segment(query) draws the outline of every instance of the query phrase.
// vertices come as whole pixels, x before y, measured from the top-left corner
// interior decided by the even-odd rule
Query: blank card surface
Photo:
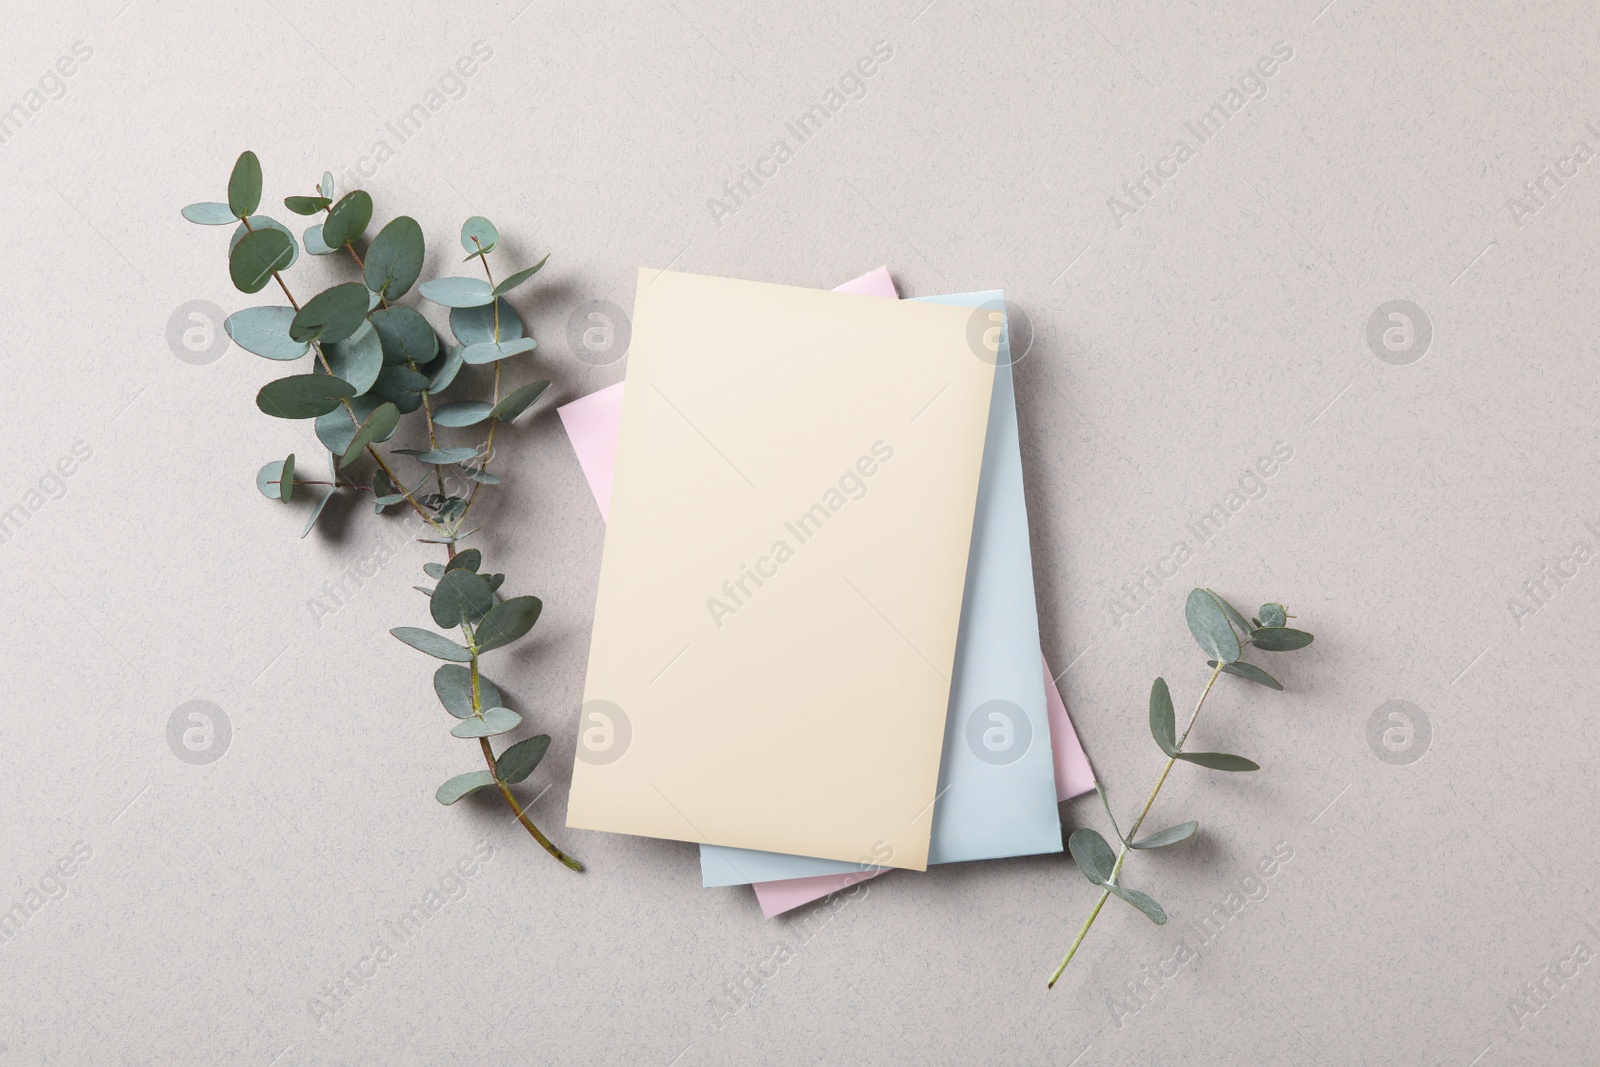
[[[618,450],[568,815],[569,826],[914,869],[925,869],[994,369],[974,310],[646,269],[640,272]]]

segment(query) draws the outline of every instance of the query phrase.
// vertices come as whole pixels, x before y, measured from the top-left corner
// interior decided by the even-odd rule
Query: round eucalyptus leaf
[[[257,407],[270,416],[287,419],[315,418],[340,407],[342,401],[354,395],[352,386],[339,378],[321,374],[307,374],[288,377],[269,382],[257,394]]]
[[[1209,658],[1225,663],[1231,663],[1239,659],[1241,652],[1238,636],[1215,595],[1205,588],[1192,589],[1186,601],[1185,614],[1188,626],[1197,642]]]
[[[230,315],[224,322],[224,329],[232,340],[242,348],[264,358],[282,361],[298,359],[308,351],[309,343],[296,341],[289,337],[288,330],[295,313],[294,308],[283,306],[258,306],[243,309]]]
[[[357,396],[367,393],[374,385],[383,368],[383,352],[377,331],[367,321],[362,321],[356,332],[344,340],[323,346],[323,350],[334,375],[347,381],[355,388]]]
[[[1265,628],[1285,627],[1287,619],[1286,609],[1280,604],[1274,603],[1269,603],[1261,606],[1258,612],[1259,619]]]
[[[464,345],[495,341],[495,314],[498,307],[499,319],[499,336],[502,341],[513,340],[524,336],[524,327],[520,316],[504,298],[498,298],[494,301],[473,307],[455,308],[450,313],[450,327],[458,342]]]
[[[246,150],[237,159],[228,183],[228,205],[231,212],[237,217],[242,219],[252,214],[259,207],[262,185],[262,174],[259,160],[254,152]]]
[[[475,640],[480,652],[486,652],[510,644],[528,633],[536,622],[542,609],[542,602],[535,596],[519,596],[504,601],[494,606],[478,625],[475,631]]]
[[[453,736],[467,738],[495,736],[509,732],[521,724],[523,718],[514,711],[501,707],[491,707],[482,711],[481,716],[463,720],[450,730]]]
[[[1100,833],[1090,828],[1079,828],[1070,835],[1068,842],[1069,851],[1080,870],[1089,881],[1104,886],[1110,878],[1116,859],[1114,852]]]
[[[451,558],[445,567],[445,571],[463,568],[475,572],[479,570],[482,560],[481,550],[474,548],[470,548],[461,551]]]
[[[458,345],[449,347],[446,351],[440,365],[432,374],[427,391],[431,394],[437,395],[452,384],[464,363],[463,354],[465,347]]]
[[[370,195],[363,190],[354,190],[343,197],[330,209],[327,219],[323,224],[322,239],[330,247],[339,248],[360,238],[370,222],[373,211],[373,203]]]
[[[304,304],[291,322],[290,335],[293,339],[303,341],[320,340],[324,343],[335,343],[352,336],[364,323],[368,307],[368,291],[362,283],[351,282],[333,286],[317,294]]]
[[[503,420],[513,420],[541,397],[551,383],[547,380],[541,380],[522,387],[503,398],[491,411],[491,417]]]
[[[453,428],[460,428],[475,425],[490,417],[493,406],[487,402],[475,401],[464,401],[444,405],[435,409],[433,415],[433,421],[437,425]]]
[[[462,247],[467,251],[473,253],[492,250],[499,239],[498,231],[490,221],[481,216],[472,216],[463,225],[460,237]]]
[[[444,708],[454,717],[464,719],[473,716],[471,672],[469,667],[456,664],[444,664],[436,672],[434,678],[434,689]],[[494,684],[480,674],[478,678],[480,707],[503,706],[504,702],[500,692]]]
[[[1247,679],[1275,690],[1281,691],[1284,687],[1274,678],[1270,674],[1251,664],[1241,660],[1231,664],[1223,665],[1223,672]],[[1217,667],[1216,661],[1208,661],[1208,666]]]
[[[1293,651],[1307,646],[1313,642],[1313,635],[1300,630],[1284,627],[1264,627],[1251,632],[1250,639],[1253,644],[1264,651],[1280,652]]]
[[[524,337],[510,340],[503,340],[497,344],[491,341],[467,345],[463,352],[463,358],[466,363],[476,365],[487,364],[533,351],[537,346],[534,338]]]
[[[279,498],[286,503],[292,500],[294,485],[295,455],[291,452],[283,463],[280,473]]]
[[[416,281],[421,271],[425,255],[425,243],[422,229],[415,220],[407,216],[398,216],[385,225],[370,245],[364,262],[364,277],[367,288],[391,301],[404,295]]]
[[[1139,891],[1108,883],[1105,888],[1143,913],[1153,922],[1163,926],[1167,920],[1167,916],[1163,909],[1153,898]]]
[[[256,477],[256,485],[261,494],[269,499],[280,500],[282,473],[285,461],[280,460],[270,462],[261,467]]]
[[[184,207],[181,212],[182,216],[192,223],[203,225],[227,225],[236,223],[238,219],[227,204],[212,202],[198,202]]]
[[[493,295],[499,297],[515,289],[542,269],[549,258],[548,255],[534,266],[517,272],[507,277],[493,288]]]
[[[439,338],[433,327],[421,313],[411,306],[395,305],[373,311],[369,317],[382,342],[384,362],[388,364],[401,364],[409,360],[420,366],[430,362],[437,356],[439,349]]]
[[[551,740],[549,735],[536,735],[509,747],[496,760],[495,776],[507,784],[516,784],[526,779],[534,770],[547,752]]]
[[[432,631],[415,627],[398,627],[390,629],[390,633],[398,639],[416,649],[439,659],[463,663],[470,662],[472,655],[468,649]]]
[[[334,181],[331,172],[325,171],[319,183],[319,190],[322,197],[331,199],[334,189]]]
[[[329,255],[338,250],[327,245],[323,238],[323,223],[309,226],[303,235],[303,243],[307,252],[313,255]]]
[[[231,248],[229,259],[230,278],[237,289],[246,293],[257,293],[270,282],[275,271],[283,269],[294,260],[296,254],[293,240],[280,230],[268,228],[248,233]]]
[[[436,792],[436,799],[443,805],[452,805],[464,796],[483,788],[493,786],[495,782],[492,773],[486,769],[454,776],[441,785]]]
[[[1219,594],[1211,589],[1204,590],[1210,595],[1241,634],[1248,634],[1251,627],[1233,605]]]
[[[374,442],[385,439],[394,432],[400,417],[398,409],[391,403],[385,403],[380,405],[367,417],[338,461],[338,467],[343,468],[349,465],[364,452],[366,448]]]
[[[349,412],[345,411],[341,405],[316,418],[314,428],[319,441],[334,455],[341,455],[346,452],[358,428],[357,424],[352,420]],[[352,407],[356,406],[353,400]]]
[[[230,239],[230,254],[235,246],[249,233],[266,229],[278,230],[287,236],[294,249],[294,253],[286,264],[278,269],[285,270],[296,262],[299,252],[298,245],[292,232],[285,226],[269,216],[253,215],[240,222]]]
[[[331,489],[317,501],[299,536],[303,539],[311,532],[327,505],[335,495],[336,490]]]
[[[315,215],[331,204],[331,200],[324,196],[289,196],[284,199],[285,207],[293,213],[303,216]]]
[[[495,296],[486,280],[468,277],[453,276],[429,280],[421,285],[419,291],[424,298],[439,304],[454,308],[473,307],[490,304]]]
[[[483,617],[494,605],[494,600],[483,577],[465,567],[446,571],[439,581],[430,599],[430,611],[434,622],[442,628],[449,629],[459,626],[464,622],[472,623]]]

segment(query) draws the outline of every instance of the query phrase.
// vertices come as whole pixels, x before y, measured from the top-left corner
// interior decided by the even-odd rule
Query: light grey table
[[[656,2],[341,5],[97,0],[8,10],[0,61],[0,315],[7,372],[0,579],[5,625],[0,904],[23,906],[0,940],[0,1061],[29,1064],[1016,1063],[1577,1064],[1600,1059],[1594,697],[1600,502],[1592,477],[1600,419],[1593,345],[1600,176],[1600,20],[1591,4],[1297,2],[763,5]],[[338,513],[312,538],[251,484],[261,462],[312,449],[300,427],[259,416],[251,396],[278,368],[205,335],[245,299],[227,284],[223,231],[185,225],[179,205],[219,197],[235,154],[257,150],[273,204],[330,170],[425,224],[432,273],[452,270],[456,227],[473,212],[494,218],[515,258],[553,257],[521,299],[558,401],[619,380],[624,366],[576,359],[564,325],[586,299],[627,305],[640,264],[826,288],[886,261],[908,295],[1005,287],[1035,335],[1017,373],[1044,643],[1087,748],[1120,810],[1133,808],[1159,767],[1143,705],[1156,673],[1191,701],[1205,671],[1180,618],[1189,587],[1211,585],[1247,606],[1281,598],[1319,641],[1278,663],[1288,692],[1222,687],[1195,740],[1260,760],[1253,777],[1179,769],[1155,818],[1201,820],[1200,838],[1128,869],[1172,914],[1166,928],[1109,907],[1061,987],[1043,985],[1095,894],[1061,856],[888,875],[846,902],[766,922],[746,890],[702,891],[693,846],[564,831],[564,804],[603,526],[552,411],[515,432],[484,549],[547,608],[534,646],[499,671],[525,713],[556,738],[533,814],[591,870],[562,871],[493,805],[437,806],[431,791],[472,757],[444,734],[424,661],[383,632],[424,618],[413,584],[433,553],[362,511]],[[1105,825],[1092,797],[1063,807],[1066,826]],[[394,924],[432,892],[441,905],[407,935]],[[181,743],[191,700],[208,702],[211,726]],[[304,286],[335,276],[308,262]]]

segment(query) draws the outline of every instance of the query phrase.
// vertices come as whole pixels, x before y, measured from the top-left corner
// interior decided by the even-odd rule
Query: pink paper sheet
[[[559,414],[603,518],[607,518],[621,417],[624,383],[618,383],[558,407]],[[1058,802],[1093,789],[1093,774],[1070,721],[1063,701],[1045,662],[1046,693],[1055,768]],[[885,868],[858,872],[756,883],[752,885],[765,916],[770,918],[885,872]],[[886,267],[880,267],[835,289],[840,292],[894,299],[900,298]]]

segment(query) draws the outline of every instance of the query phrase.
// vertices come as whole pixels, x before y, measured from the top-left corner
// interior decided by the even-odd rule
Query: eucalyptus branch
[[[1199,827],[1193,820],[1164,829],[1141,840],[1137,836],[1176,762],[1182,761],[1218,771],[1247,772],[1261,769],[1253,761],[1228,753],[1187,751],[1185,745],[1218,678],[1225,672],[1279,691],[1284,687],[1265,671],[1240,659],[1244,649],[1253,646],[1263,651],[1288,652],[1308,646],[1313,640],[1312,634],[1285,626],[1288,616],[1282,606],[1273,602],[1260,607],[1258,616],[1247,622],[1231,604],[1210,589],[1192,589],[1185,608],[1186,622],[1212,668],[1181,736],[1176,734],[1174,707],[1166,681],[1158,677],[1152,685],[1149,702],[1150,732],[1167,759],[1151,791],[1124,836],[1117,824],[1105,792],[1098,781],[1094,784],[1120,846],[1115,852],[1100,833],[1088,827],[1075,830],[1069,838],[1068,848],[1084,878],[1101,887],[1100,895],[1047,984],[1052,988],[1070,964],[1108,899],[1115,894],[1161,926],[1168,920],[1164,909],[1151,896],[1123,885],[1119,879],[1131,850],[1155,850],[1190,839]]]
[[[445,347],[432,324],[415,308],[400,302],[420,277],[426,251],[421,227],[407,215],[394,218],[359,250],[374,210],[370,194],[355,189],[334,202],[332,175],[324,174],[314,196],[289,196],[283,204],[297,215],[323,217],[302,234],[304,251],[317,256],[347,251],[363,279],[332,286],[301,304],[282,277],[303,248],[285,225],[257,212],[261,200],[262,172],[255,154],[244,152],[229,178],[227,201],[190,204],[183,217],[202,225],[237,225],[229,251],[229,275],[240,292],[257,293],[275,280],[289,306],[249,307],[228,317],[224,328],[240,347],[271,360],[293,363],[311,354],[311,371],[270,381],[257,395],[257,408],[276,419],[313,419],[317,439],[327,448],[332,472],[328,480],[301,478],[293,455],[263,466],[256,485],[267,498],[291,504],[299,487],[326,487],[301,535],[310,533],[328,500],[345,489],[371,493],[376,512],[407,503],[436,535],[418,540],[445,546],[446,562],[423,565],[436,584],[427,594],[432,621],[445,632],[460,629],[465,645],[423,627],[397,627],[390,631],[399,640],[442,661],[432,680],[438,700],[456,721],[451,735],[476,741],[488,769],[456,775],[437,789],[436,798],[445,805],[491,785],[538,843],[571,870],[584,868],[541,833],[511,789],[532,775],[548,749],[549,735],[530,736],[496,754],[491,740],[518,728],[523,721],[480,670],[480,656],[526,637],[543,609],[537,596],[500,596],[505,574],[480,573],[482,552],[459,547],[466,513],[484,485],[501,483],[486,470],[497,424],[513,420],[538,400],[550,383],[538,380],[501,397],[501,363],[535,348],[504,296],[533,276],[546,262],[516,272],[496,286],[486,260],[499,238],[489,220],[473,216],[461,229],[462,248],[483,261],[488,283],[468,277],[437,278],[417,286],[421,297],[447,308],[456,344]],[[464,364],[495,364],[492,400],[458,400],[434,407],[438,396],[453,387]],[[428,448],[393,448],[386,457],[377,446],[394,438],[405,416],[421,410]],[[483,448],[441,445],[439,428],[466,428],[489,421]],[[415,488],[409,490],[390,462],[406,456],[426,468]],[[341,473],[366,458],[373,462],[369,486]],[[472,485],[451,491],[457,474]],[[438,492],[420,493],[430,478]]]

